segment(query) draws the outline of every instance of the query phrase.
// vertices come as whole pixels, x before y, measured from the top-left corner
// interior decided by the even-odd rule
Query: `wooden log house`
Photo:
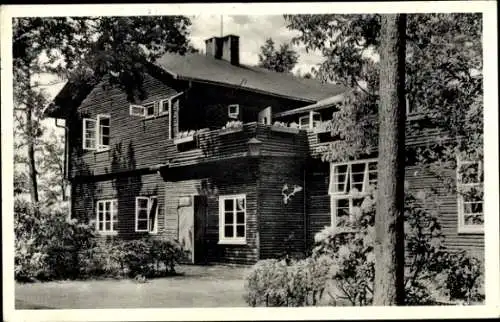
[[[149,235],[156,238],[167,237],[179,240],[192,263],[220,262],[250,264],[262,259],[281,256],[288,248],[303,254],[311,244],[314,235],[325,226],[338,224],[341,213],[348,211],[355,201],[346,192],[344,197],[332,194],[332,185],[340,185],[331,178],[350,178],[353,185],[377,179],[373,160],[334,165],[320,160],[320,147],[332,140],[321,126],[349,90],[342,86],[317,82],[241,64],[239,60],[239,36],[229,35],[206,39],[206,54],[166,54],[148,67],[144,83],[146,99],[131,103],[124,92],[104,79],[96,86],[77,87],[69,83],[62,89],[46,112],[46,116],[65,120],[67,152],[67,176],[71,183],[71,216],[94,224],[98,234],[104,237],[131,239]],[[483,248],[482,225],[464,225],[459,209],[463,210],[456,196],[445,195],[443,201],[442,220],[449,246],[479,251]],[[413,189],[437,184],[435,180],[408,167],[407,177]],[[410,144],[421,142],[422,138],[409,139]],[[433,140],[431,134],[424,140]]]

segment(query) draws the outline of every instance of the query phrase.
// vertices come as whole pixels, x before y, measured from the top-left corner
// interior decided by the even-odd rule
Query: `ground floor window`
[[[97,201],[96,224],[96,230],[100,233],[104,234],[108,233],[112,234],[117,232],[118,212],[118,203],[116,199],[110,200],[103,200]]]
[[[219,197],[219,243],[223,243],[242,244],[246,243],[246,196],[243,194],[239,195],[223,195]]]
[[[484,228],[484,221],[483,204],[484,200],[483,191],[483,176],[482,163],[478,161],[461,160],[460,158],[457,158],[457,188],[458,210],[458,233],[482,233]]]
[[[331,221],[333,227],[347,228],[351,227],[354,221],[354,209],[361,206],[366,197],[371,193],[372,189],[376,186],[377,180],[377,159],[369,159],[340,163],[331,163],[330,168],[329,194],[331,199]]]
[[[153,196],[145,197],[141,196],[136,198],[135,214],[135,232],[144,232],[157,233],[158,227],[158,200],[157,196]]]

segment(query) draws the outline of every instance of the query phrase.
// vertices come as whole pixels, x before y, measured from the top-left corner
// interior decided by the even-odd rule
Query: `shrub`
[[[95,277],[116,277],[141,275],[145,277],[160,276],[175,273],[175,266],[181,258],[183,253],[179,244],[175,241],[166,239],[152,240],[148,238],[128,241],[118,240],[102,240],[94,236],[94,229],[88,225],[79,223],[75,220],[68,220],[66,212],[53,208],[41,208],[26,201],[15,200],[15,278],[19,281],[86,278]]]
[[[373,298],[373,287],[375,271],[374,241],[375,233],[374,227],[375,199],[369,195],[351,215],[354,219],[349,228],[327,227],[315,236],[315,245],[308,259],[297,261],[280,261],[272,260],[260,261],[255,265],[247,278],[247,303],[253,306],[264,304],[268,306],[291,306],[318,305],[326,290],[335,303],[347,301],[351,305],[371,305]],[[464,252],[456,252],[449,250],[442,245],[443,237],[436,215],[425,208],[422,201],[408,194],[405,198],[405,249],[406,255],[405,278],[405,301],[407,305],[431,305],[442,301],[443,295],[447,297],[446,301],[459,300],[467,304],[484,300],[481,290],[482,269],[479,260],[469,256]]]
[[[273,259],[269,259],[267,260],[263,260],[256,263],[247,277],[245,287],[247,291],[245,299],[247,303],[253,307],[264,304],[267,306],[279,306],[287,304],[287,266],[284,260],[280,261]]]
[[[429,211],[422,205],[422,201],[407,193],[405,200],[405,249],[407,260],[405,271],[405,283],[406,305],[428,305],[434,303],[443,296],[443,289],[448,293],[450,300],[460,299],[468,303],[473,299],[480,299],[479,282],[481,273],[478,260],[463,253],[456,253],[447,249],[442,244],[443,238],[439,224],[435,214]],[[353,305],[369,305],[372,301],[375,259],[374,254],[374,241],[375,233],[374,229],[375,203],[373,197],[368,197],[360,208],[356,209],[354,215],[355,221],[350,231],[329,227],[317,234],[312,256],[329,255],[333,259],[335,270],[333,277],[341,294],[340,298],[346,299]]]
[[[161,273],[161,266],[163,265],[167,274],[171,274],[175,273],[175,265],[183,258],[184,254],[182,250],[181,246],[177,241],[168,239],[154,239],[151,243],[151,248],[150,254],[151,254],[153,263],[157,273]]]
[[[15,236],[15,278],[22,281],[43,280],[58,278],[74,278],[79,275],[78,254],[81,250],[90,247],[93,242],[93,230],[87,225],[81,224],[74,220],[67,220],[67,214],[56,209],[51,212],[29,202],[17,199],[14,206]]]
[[[123,259],[125,264],[128,269],[128,275],[132,277],[139,275],[148,276],[152,276],[154,271],[152,267],[153,262],[152,257],[150,253],[151,246],[151,242],[146,239],[141,239],[139,240],[133,240],[124,242],[123,247],[124,252]]]
[[[125,252],[123,246],[123,242],[110,241],[110,242],[99,241],[92,247],[85,249],[79,253],[80,273],[80,278],[99,277],[97,276],[119,278],[126,274],[124,259]]]
[[[246,302],[252,306],[257,306],[261,305],[270,306],[298,306],[317,305],[323,296],[323,294],[328,285],[328,281],[330,277],[331,261],[329,257],[325,256],[317,258],[309,258],[298,260],[287,261],[286,259],[281,260],[271,259],[259,261],[252,269],[246,278],[246,282],[245,286],[247,291],[245,298]]]
[[[480,302],[484,300],[484,295],[481,288],[482,284],[482,274],[483,268],[480,261],[474,257],[467,256],[466,252],[462,251],[450,255],[447,262],[448,266],[445,284],[449,296],[451,300],[460,300],[468,304],[475,302]]]

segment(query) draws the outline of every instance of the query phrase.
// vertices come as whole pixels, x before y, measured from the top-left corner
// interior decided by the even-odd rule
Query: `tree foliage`
[[[259,62],[258,66],[277,72],[282,72],[289,73],[294,68],[298,61],[298,54],[294,50],[290,48],[290,44],[281,44],[278,50],[275,47],[275,43],[272,38],[268,38],[263,46],[260,47]]]
[[[420,135],[430,128],[439,128],[443,130],[443,137],[449,140],[440,140],[427,148],[431,151],[444,151],[432,159],[427,158],[427,163],[442,162],[454,166],[456,152],[482,158],[482,108],[483,104],[482,65],[482,16],[476,13],[408,14],[407,33],[406,68],[406,93],[411,106],[420,112],[420,117],[412,121],[407,130],[409,135]],[[378,125],[376,119],[378,100],[378,58],[380,46],[380,14],[360,14],[344,15],[335,14],[331,15],[285,15],[288,27],[299,32],[293,43],[304,43],[307,50],[320,50],[326,60],[319,66],[318,75],[321,80],[337,82],[357,89],[333,118],[332,134],[336,135],[350,123],[355,126],[341,133],[346,143],[337,142],[329,149],[324,151],[326,159],[347,158],[365,153],[376,146]]]
[[[142,81],[146,63],[153,61],[165,52],[177,52],[181,53],[194,50],[188,41],[190,20],[182,16],[135,16],[131,17],[22,17],[13,19],[13,69],[15,114],[18,125],[15,139],[23,146],[25,155],[21,157],[27,166],[25,175],[29,182],[28,188],[33,202],[38,202],[38,175],[37,160],[43,129],[41,122],[48,100],[47,95],[42,89],[41,75],[57,75],[63,80],[68,80],[77,84],[95,84],[105,75],[110,75],[110,80],[128,92],[129,99],[133,100],[136,95],[143,96]]]

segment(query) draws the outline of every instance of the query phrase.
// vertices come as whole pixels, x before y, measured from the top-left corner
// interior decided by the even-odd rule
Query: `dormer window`
[[[166,115],[170,115],[172,107],[179,107],[179,102],[178,98],[184,93],[180,92],[168,98],[149,102],[141,105],[135,104],[131,104],[129,110],[129,114],[132,116],[137,116],[147,118],[151,118]]]
[[[311,129],[316,127],[320,125],[322,120],[321,115],[321,114],[317,112],[311,111],[306,115],[299,117],[299,128],[302,129]]]
[[[144,107],[145,113],[145,117],[148,118],[156,116],[158,113],[158,102],[156,101],[152,101],[154,102],[150,102],[143,105]]]
[[[99,151],[108,150],[110,146],[110,116],[107,114],[99,114],[96,119],[86,118],[83,119],[83,131],[82,135],[83,147],[84,150],[95,150]]]
[[[310,119],[309,115],[307,115],[299,118],[299,128],[302,129],[308,129],[309,127],[309,123]]]
[[[238,119],[239,115],[239,104],[230,104],[232,105],[228,105],[228,117],[232,119]]]

